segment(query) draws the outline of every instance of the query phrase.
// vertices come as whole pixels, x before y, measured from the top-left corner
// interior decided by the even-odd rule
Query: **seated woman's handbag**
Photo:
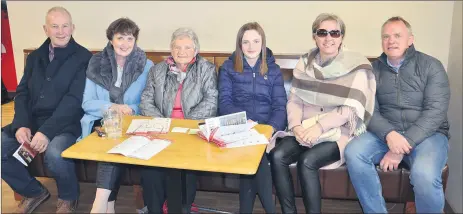
[[[324,132],[320,136],[317,140],[317,141],[312,143],[312,146],[322,142],[327,142],[329,141],[334,142],[338,141],[341,137],[341,131],[340,127],[336,127]],[[309,128],[317,123],[322,117],[326,116],[326,112],[325,114],[321,114],[302,121],[302,127],[305,129]]]

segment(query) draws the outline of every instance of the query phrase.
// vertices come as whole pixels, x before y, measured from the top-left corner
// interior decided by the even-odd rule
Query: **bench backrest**
[[[288,93],[289,88],[292,78],[292,72],[296,65],[302,53],[298,54],[274,54],[275,60],[276,58],[276,63],[280,66],[283,76],[285,83],[285,87]],[[230,52],[221,52],[201,51],[200,55],[211,62],[211,63],[215,64],[217,72],[224,61],[226,61],[232,53]],[[170,56],[170,51],[159,51],[145,50],[147,57],[155,63],[158,63]],[[27,57],[34,49],[24,49],[24,58],[25,62]],[[94,54],[101,51],[101,49],[95,49],[90,51]],[[375,57],[367,57],[371,62],[375,60]]]

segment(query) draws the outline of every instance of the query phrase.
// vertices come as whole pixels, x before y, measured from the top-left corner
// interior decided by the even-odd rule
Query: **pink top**
[[[182,82],[179,86],[178,93],[177,91],[176,97],[174,103],[173,112],[172,110],[171,118],[180,119],[184,119],[184,116],[182,108],[181,99],[181,95],[183,86]]]
[[[183,83],[180,83],[176,96],[174,103],[173,109],[171,114],[171,118],[180,119],[184,119],[184,112],[183,114],[181,99],[182,95]],[[196,57],[192,57],[194,58],[190,61],[188,65],[189,65],[195,62],[196,61]],[[187,72],[187,70],[188,66],[186,66],[182,69],[182,72]],[[173,58],[170,58],[173,64]]]

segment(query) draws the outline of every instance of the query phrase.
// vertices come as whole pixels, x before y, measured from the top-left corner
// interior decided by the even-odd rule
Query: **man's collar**
[[[394,66],[396,65],[394,65],[390,62],[388,57],[386,57],[387,64],[392,67],[400,67],[402,65],[405,58],[405,56],[403,56],[400,60],[398,64],[399,65]]]
[[[51,42],[50,41],[49,47],[49,51],[53,53],[54,52],[54,48]]]
[[[55,47],[53,45],[50,39],[49,49],[52,50],[54,50]],[[60,48],[66,48],[69,44],[71,42],[72,36],[71,38],[67,44],[63,47],[57,47]]]
[[[406,64],[409,60],[411,58],[415,55],[416,51],[414,47],[414,44],[413,44],[409,46],[405,52],[403,57],[399,65],[401,65]],[[388,62],[387,55],[383,52],[379,58],[378,57],[379,61],[380,61],[387,65],[391,64]]]
[[[49,61],[50,45],[53,50],[54,56],[54,58],[64,58],[68,56],[70,54],[76,51],[76,48],[77,44],[73,38],[72,36],[66,47],[60,48],[54,48],[52,47],[50,38],[47,38],[43,44],[39,47],[37,51],[40,52],[44,60]]]

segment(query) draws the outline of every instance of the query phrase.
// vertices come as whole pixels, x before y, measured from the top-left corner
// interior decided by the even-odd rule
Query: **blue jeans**
[[[79,196],[79,185],[75,171],[75,162],[71,159],[65,159],[61,157],[61,153],[76,142],[77,137],[75,137],[71,134],[65,133],[54,137],[50,142],[44,154],[44,164],[55,180],[58,188],[58,198],[65,200],[78,200]],[[2,131],[1,148],[1,174],[2,178],[16,193],[29,198],[38,196],[44,189],[40,182],[30,175],[26,167],[14,157],[11,155],[18,149],[20,145],[14,136],[13,137]]]
[[[417,213],[442,213],[444,208],[445,200],[443,191],[442,176],[442,171],[448,159],[448,138],[439,132],[434,134],[415,146],[409,154],[404,156],[403,160],[410,168],[410,181],[414,190]],[[386,143],[381,140],[373,133],[367,132],[358,137],[353,139],[347,146],[344,153],[350,178],[365,213],[387,213],[384,199],[382,195],[382,190],[380,180],[375,165],[379,164],[382,159],[389,149]]]

